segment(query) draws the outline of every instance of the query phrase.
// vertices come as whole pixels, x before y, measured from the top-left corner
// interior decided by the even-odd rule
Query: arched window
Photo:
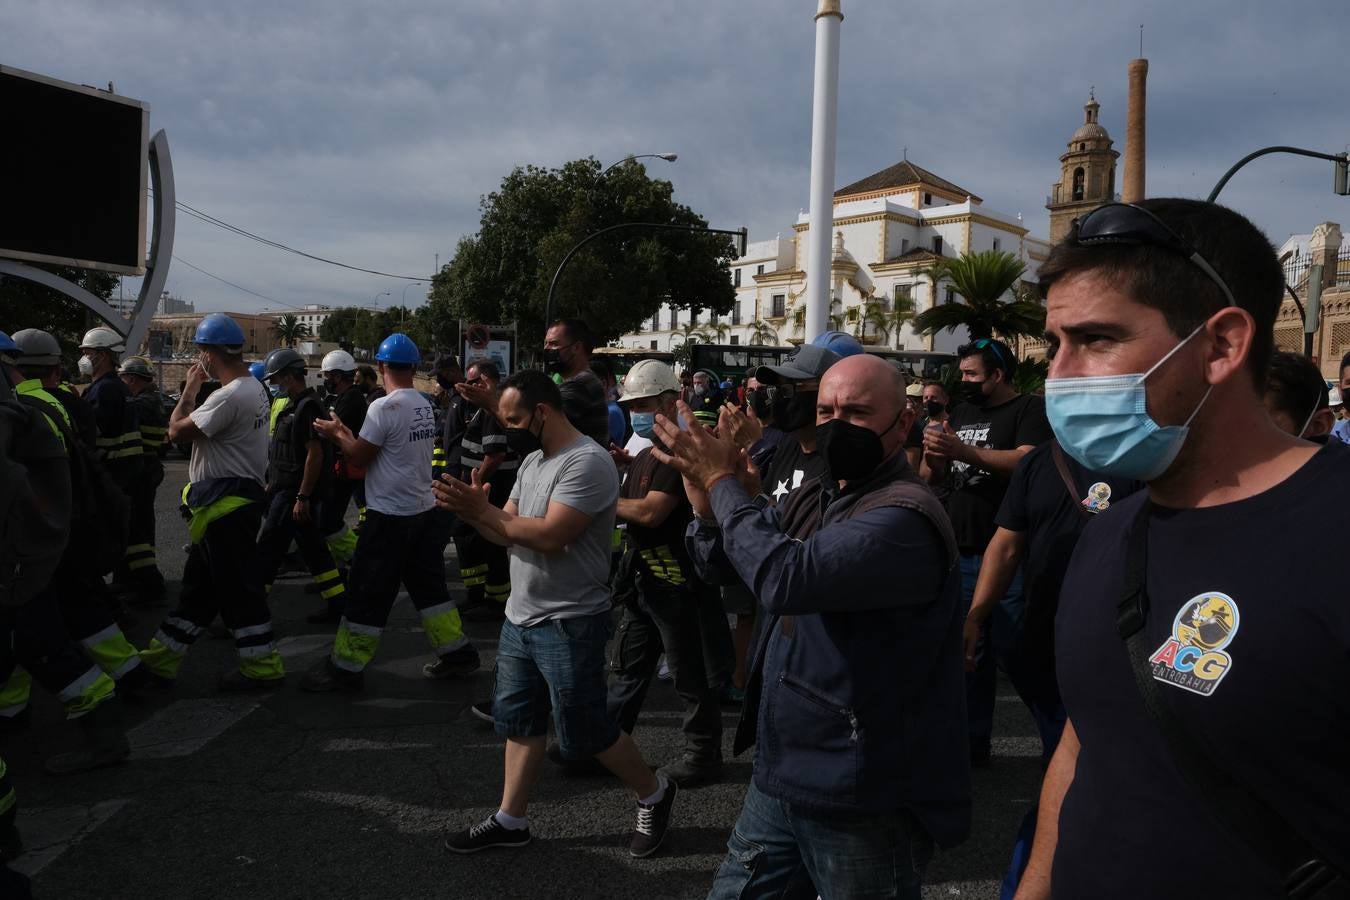
[[[1079,151],[1085,151],[1086,149],[1086,144],[1082,142],[1081,141],[1078,147]]]
[[[1084,199],[1084,185],[1085,175],[1083,167],[1075,168],[1073,175],[1072,188],[1072,197],[1074,201],[1080,201]]]

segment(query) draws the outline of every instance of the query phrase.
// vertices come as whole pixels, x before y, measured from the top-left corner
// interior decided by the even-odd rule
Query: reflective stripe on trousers
[[[141,663],[139,653],[130,643],[118,625],[113,624],[94,634],[79,640],[87,655],[105,672],[115,679],[120,679]]]
[[[420,610],[424,628],[429,642],[437,655],[444,655],[467,645],[468,641],[463,632],[461,617],[453,601],[440,604]]]
[[[31,693],[32,677],[22,666],[16,666],[9,678],[0,687],[0,718],[12,719],[18,715],[28,706]]]
[[[129,570],[133,570],[157,566],[157,559],[154,545],[143,543],[141,544],[129,544],[124,552],[124,561]]]
[[[331,659],[335,666],[349,672],[361,672],[372,660],[378,647],[383,630],[381,627],[352,623],[344,616],[339,625]]]
[[[313,583],[322,599],[331,599],[345,593],[345,587],[338,569],[334,568],[314,577]]]
[[[89,713],[99,705],[114,696],[115,685],[112,679],[96,667],[91,667],[60,691],[57,696],[65,706],[68,719],[73,719]]]

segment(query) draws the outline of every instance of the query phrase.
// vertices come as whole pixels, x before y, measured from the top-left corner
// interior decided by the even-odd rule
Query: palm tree
[[[732,329],[728,323],[721,321],[715,321],[706,326],[705,335],[714,340],[707,340],[708,343],[725,343]]]
[[[285,314],[278,318],[273,328],[274,334],[284,346],[293,348],[300,341],[311,337],[311,330],[307,324],[299,322],[295,314]]]
[[[1013,254],[1003,251],[983,251],[978,253],[963,253],[960,257],[941,259],[921,272],[933,281],[934,304],[913,318],[915,332],[930,335],[944,329],[951,331],[964,325],[972,339],[993,337],[995,333],[1010,338],[1022,335],[1038,335],[1044,332],[1045,308],[1029,293],[1017,290],[1026,265]],[[945,279],[966,302],[941,304],[936,301],[938,286]]]
[[[757,319],[750,323],[750,343],[756,345],[774,346],[778,344],[778,333],[769,323],[761,319]]]

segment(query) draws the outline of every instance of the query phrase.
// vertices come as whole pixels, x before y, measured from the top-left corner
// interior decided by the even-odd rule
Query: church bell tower
[[[1105,203],[1115,200],[1115,175],[1116,161],[1120,154],[1112,148],[1112,140],[1105,128],[1098,122],[1099,105],[1091,92],[1089,100],[1084,106],[1085,120],[1069,140],[1067,152],[1060,157],[1062,166],[1061,181],[1052,185],[1050,199],[1046,206],[1050,213],[1050,242],[1057,243],[1067,233],[1074,219]]]

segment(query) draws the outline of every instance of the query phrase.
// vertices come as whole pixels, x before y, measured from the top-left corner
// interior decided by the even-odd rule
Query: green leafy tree
[[[298,342],[308,339],[311,335],[311,330],[308,324],[300,322],[294,314],[286,314],[278,317],[273,327],[273,333],[284,346],[293,348]]]
[[[457,337],[451,322],[517,322],[523,346],[537,346],[543,340],[545,302],[551,278],[564,256],[584,238],[604,228],[625,222],[652,222],[707,227],[707,222],[691,209],[673,201],[671,182],[649,178],[640,162],[628,162],[603,173],[596,159],[586,158],[552,169],[530,165],[516,168],[504,178],[499,188],[481,199],[480,231],[460,240],[453,258],[434,278],[426,317],[436,340],[447,343]],[[736,250],[727,235],[633,228],[599,237],[572,257],[555,290],[552,317],[576,316],[586,320],[602,343],[625,332],[634,331],[666,302],[678,308],[706,308],[726,314],[735,298],[727,267]]]
[[[933,283],[934,304],[913,318],[915,332],[928,335],[965,326],[972,339],[992,337],[996,334],[1009,338],[1024,335],[1038,336],[1044,332],[1045,308],[1030,292],[1021,290],[1020,281],[1026,266],[1015,255],[1004,251],[984,251],[941,260],[922,271]],[[966,302],[936,303],[939,286],[947,281]]]
[[[42,285],[10,276],[0,276],[0,329],[10,334],[29,328],[36,328],[53,334],[61,344],[67,358],[72,361],[78,357],[78,343],[86,330],[103,322],[79,303]],[[101,299],[110,300],[118,287],[118,275],[103,271],[44,265],[38,267],[54,273],[82,287]]]

